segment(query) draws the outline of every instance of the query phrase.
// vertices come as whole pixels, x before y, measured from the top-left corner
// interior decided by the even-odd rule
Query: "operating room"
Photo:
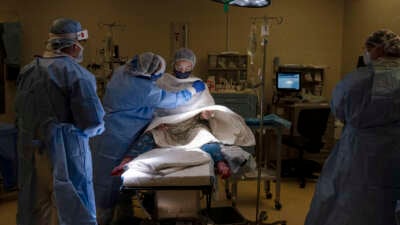
[[[320,190],[327,190],[324,181],[335,178],[329,177],[331,171],[336,171],[336,167],[324,166],[328,158],[341,157],[338,144],[342,137],[355,129],[364,130],[362,121],[344,123],[342,115],[333,106],[341,99],[336,96],[337,86],[349,73],[370,66],[363,56],[369,47],[367,39],[374,32],[385,28],[400,35],[399,1],[393,0],[380,1],[366,0],[270,0],[264,7],[229,5],[233,1],[201,0],[170,0],[166,1],[122,0],[47,1],[43,0],[3,0],[0,6],[0,88],[0,154],[0,164],[5,164],[4,155],[13,154],[13,168],[0,167],[0,225],[17,224],[18,199],[17,168],[17,120],[15,100],[18,95],[17,83],[21,69],[45,51],[52,22],[58,18],[69,18],[80,22],[82,29],[88,30],[88,38],[84,41],[83,61],[78,63],[94,76],[97,94],[106,112],[110,106],[104,103],[107,85],[121,66],[127,65],[149,52],[163,58],[166,73],[172,73],[176,68],[176,52],[183,48],[193,51],[195,58],[192,65],[192,75],[200,78],[213,99],[210,106],[183,113],[188,117],[206,112],[212,112],[209,116],[222,122],[211,125],[225,145],[238,145],[250,155],[246,162],[255,174],[251,178],[244,173],[237,176],[231,171],[231,177],[221,177],[221,171],[211,171],[211,190],[177,188],[173,189],[150,190],[146,185],[143,189],[128,186],[139,180],[137,173],[125,174],[124,184],[118,189],[133,202],[134,225],[156,218],[158,224],[163,224],[161,216],[172,219],[174,224],[196,224],[198,219],[207,224],[334,224],[316,219]],[[310,150],[296,145],[296,138],[304,136],[304,130],[311,127],[320,131],[318,147]],[[330,206],[335,213],[327,214],[329,210],[321,209],[320,216],[328,218],[342,215],[334,207],[353,212],[354,218],[362,214],[371,214],[370,209],[360,212],[346,210],[347,205],[339,201]],[[158,210],[165,210],[152,215],[146,210],[141,200],[154,190],[157,194],[154,201]],[[142,129],[126,127],[126,131],[137,129],[144,134],[169,121],[168,117],[150,121]],[[390,131],[382,131],[389,136],[399,129],[394,116],[385,116],[393,119]],[[379,145],[381,139],[365,135],[362,140],[369,140],[371,148]],[[234,211],[221,211],[224,215],[212,219],[213,209],[234,209]],[[338,220],[338,224],[361,224],[362,219],[346,220]],[[188,89],[193,96],[204,90],[195,85]],[[170,153],[167,158],[172,161],[181,160],[182,155]],[[264,168],[274,171],[272,177],[265,178]],[[398,203],[396,217],[400,225],[400,203]],[[389,155],[400,160],[400,153],[392,151]],[[375,126],[375,118],[365,123],[367,127]],[[13,183],[10,188],[5,186],[7,175]],[[141,162],[123,168],[141,167]],[[305,111],[312,111],[308,119],[303,116]],[[234,140],[226,136],[231,133],[238,136]],[[397,142],[384,139],[393,146],[397,146]],[[388,95],[383,94],[372,99],[382,99]],[[239,215],[240,219],[233,221],[228,219]],[[353,100],[352,104],[366,106]],[[132,90],[146,93],[150,90]],[[400,179],[400,175],[392,174],[394,178]],[[367,224],[385,224],[376,221]],[[373,112],[380,115],[378,107]],[[186,200],[188,204],[178,205]],[[152,183],[150,187],[160,187]],[[384,156],[380,160],[391,158]],[[399,166],[387,166],[393,169]],[[353,141],[353,146],[360,144]],[[373,91],[381,89],[372,87]]]

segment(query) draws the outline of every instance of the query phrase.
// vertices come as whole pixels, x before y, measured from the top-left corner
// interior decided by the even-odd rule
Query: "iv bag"
[[[250,57],[250,64],[252,64],[254,63],[253,59],[255,54],[256,54],[257,43],[256,32],[256,25],[254,22],[251,26],[248,43],[247,53]]]

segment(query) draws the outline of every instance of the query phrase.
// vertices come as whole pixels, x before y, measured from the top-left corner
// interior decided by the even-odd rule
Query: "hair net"
[[[166,64],[164,58],[158,55],[151,52],[146,52],[134,56],[132,60],[128,63],[128,68],[131,72],[138,73],[138,74],[150,77],[153,75],[156,75],[164,73],[166,66]]]
[[[192,50],[191,50],[187,48],[181,48],[175,52],[174,61],[174,63],[180,60],[186,60],[191,62],[193,67],[195,66],[196,62],[196,57]]]
[[[385,56],[389,56],[396,57],[400,57],[400,39],[399,35],[398,35],[392,31],[387,29],[383,29],[376,31],[370,35],[367,39],[365,43],[366,45],[379,46],[383,46]]]
[[[54,20],[50,28],[50,32],[47,46],[46,47],[47,50],[57,50],[71,46],[77,41],[77,33],[83,30],[82,29],[80,22],[77,21],[72,19],[63,18],[59,18],[59,19]]]

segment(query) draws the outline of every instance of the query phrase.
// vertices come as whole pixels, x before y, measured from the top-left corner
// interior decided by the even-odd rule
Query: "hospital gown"
[[[341,137],[326,161],[320,177],[316,186],[315,192],[305,224],[310,225],[394,225],[396,203],[400,198],[400,85],[400,61],[383,60],[370,67],[363,67],[345,77],[336,87],[333,93],[331,105],[333,114],[345,123]]]
[[[116,70],[107,86],[106,92],[103,100],[103,104],[106,111],[105,122],[106,129],[103,134],[91,140],[91,146],[93,150],[94,178],[94,184],[96,199],[96,204],[98,208],[107,210],[113,208],[116,204],[121,182],[120,177],[112,177],[111,174],[112,169],[117,166],[125,155],[130,145],[143,131],[152,119],[155,108],[174,108],[185,103],[191,99],[191,95],[186,95],[189,91],[167,92],[158,87],[154,81],[141,77],[140,74],[134,74],[127,71],[126,65],[120,67]]]
[[[103,115],[104,111],[96,94],[96,84],[94,76],[68,56],[58,56],[49,58],[37,58],[22,69],[17,84],[17,91],[15,103],[18,131],[18,184],[19,188],[17,224],[23,225],[50,224],[97,224],[96,219],[92,181],[92,170],[90,152],[88,142],[90,137],[100,134],[104,129]]]

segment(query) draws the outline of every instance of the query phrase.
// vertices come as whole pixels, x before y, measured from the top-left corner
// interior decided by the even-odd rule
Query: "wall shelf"
[[[208,70],[209,76],[215,76],[215,78],[217,83],[222,79],[232,82],[239,83],[240,80],[247,80],[248,58],[247,54],[227,54],[210,53],[208,56]]]

